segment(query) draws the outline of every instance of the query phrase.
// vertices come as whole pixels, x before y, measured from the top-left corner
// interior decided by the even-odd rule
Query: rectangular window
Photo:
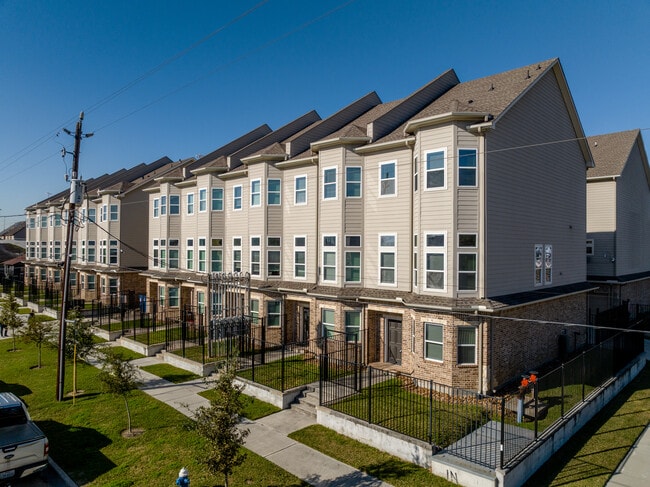
[[[272,206],[276,206],[281,204],[281,179],[267,179],[267,204]]]
[[[335,310],[333,309],[322,308],[321,311],[322,336],[325,337],[330,338],[334,336],[335,326]]]
[[[165,216],[167,213],[167,196],[161,196],[160,199],[160,214],[161,216]]]
[[[198,272],[206,272],[206,257],[207,253],[206,246],[206,238],[198,238]]]
[[[41,228],[47,228],[47,222],[48,220],[47,215],[42,215],[41,218]]]
[[[179,269],[179,255],[178,240],[169,240],[169,252],[168,265],[169,269]],[[175,242],[174,247],[171,243]]]
[[[535,267],[534,282],[535,286],[542,285],[552,284],[552,244],[535,244]]]
[[[336,168],[329,168],[323,170],[323,199],[337,199],[337,179]]]
[[[362,167],[350,166],[352,167],[346,167],[346,198],[360,198],[362,194],[362,188],[361,190],[362,180]]]
[[[361,254],[360,250],[345,250],[345,282],[357,283],[361,281]],[[361,246],[361,236],[345,236],[345,244],[346,248],[353,248]]]
[[[396,284],[396,236],[394,235],[379,235],[379,280],[381,284]]]
[[[117,221],[119,217],[119,213],[118,206],[117,204],[111,204],[110,207],[110,213],[109,218],[110,216],[110,221]]]
[[[302,236],[295,236],[294,239],[294,278],[303,279],[306,277],[306,237]]]
[[[88,219],[89,221],[94,223],[96,220],[96,209],[94,208],[89,208],[88,211]]]
[[[414,158],[413,167],[413,188],[414,192],[418,192],[419,180],[419,162],[417,156]]]
[[[172,215],[180,215],[180,196],[178,195],[170,195],[169,198],[169,214]]]
[[[239,186],[234,186],[233,189],[233,209],[236,210],[241,210],[242,208],[242,187],[241,185]]]
[[[546,244],[544,248],[544,270],[545,268],[544,284],[552,284],[552,245]]]
[[[295,205],[303,205],[307,203],[307,176],[296,176],[294,180],[294,201]]]
[[[169,306],[172,307],[178,307],[179,305],[179,288],[177,287],[169,287],[168,290]]]
[[[165,287],[163,286],[159,286],[158,290],[159,292],[159,303],[160,307],[164,307],[165,305]]]
[[[594,254],[594,241],[593,239],[590,239],[586,240],[586,254],[589,256],[593,256]]]
[[[257,299],[250,299],[249,306],[250,315],[251,319],[251,323],[256,324],[260,323],[259,322],[259,300]]]
[[[257,207],[261,206],[261,180],[257,179],[250,182],[250,189],[251,193],[250,198],[250,207]]]
[[[281,241],[280,237],[267,237],[267,277],[280,277],[281,273]]]
[[[477,149],[459,149],[458,162],[458,167],[459,171],[458,176],[458,185],[460,186],[477,187]]]
[[[467,326],[458,327],[458,364],[476,364],[476,328]]]
[[[197,291],[197,310],[200,315],[204,315],[206,306],[205,301],[205,292],[201,291]]]
[[[88,290],[95,290],[96,288],[96,284],[95,275],[88,275],[87,280],[87,286]]]
[[[102,239],[99,243],[100,253],[100,263],[105,264],[107,263],[107,241]]]
[[[60,227],[61,225],[61,215],[57,213],[57,214],[54,215],[54,226],[56,227]]]
[[[221,188],[212,188],[211,203],[211,211],[223,211],[223,198],[224,190]]]
[[[361,318],[361,311],[345,311],[345,326],[346,340],[351,341],[358,342],[360,337],[359,334],[360,330]]]
[[[193,215],[194,213],[194,193],[188,193],[186,196],[186,205],[187,215]]]
[[[443,325],[425,322],[424,325],[425,329],[424,348],[425,358],[431,360],[442,362],[443,358]]]
[[[250,250],[250,272],[252,276],[261,276],[261,237],[255,236],[256,237],[251,237],[250,242],[251,249]]]
[[[414,287],[418,287],[418,236],[413,234],[413,283]]]
[[[58,261],[61,259],[61,242],[59,241],[55,241],[54,244],[54,259]]]
[[[47,242],[41,242],[40,253],[40,257],[44,259],[47,258]]]
[[[211,249],[211,272],[222,272],[223,268],[223,251],[220,249]]]
[[[95,262],[96,258],[96,248],[95,246],[96,244],[94,240],[89,240],[88,243],[88,262]]]
[[[71,243],[70,258],[72,261],[76,261],[77,259],[77,243],[76,241],[72,241]]]
[[[232,268],[232,272],[241,272],[242,268],[242,241],[241,237],[234,237],[233,240]]]
[[[477,255],[475,252],[471,253],[466,253],[461,251],[458,255],[458,291],[476,291],[477,287]],[[458,234],[458,245],[460,249],[469,248],[477,248],[477,234]]]
[[[443,188],[446,186],[445,181],[445,168],[446,150],[431,152],[426,153],[426,185],[427,189],[439,188]]]
[[[153,256],[152,254],[153,260],[153,267],[158,267],[159,265],[159,243],[158,239],[154,239],[152,247],[153,251]]]
[[[198,193],[199,195],[199,212],[206,212],[207,210],[207,189],[205,188],[201,188]]]
[[[187,239],[186,242],[186,269],[189,270],[193,270],[194,268],[194,250],[193,239]]]
[[[336,274],[337,268],[336,263],[337,255],[336,236],[334,235],[323,236],[322,274],[322,282],[336,282],[337,278]]]
[[[281,324],[281,301],[267,301],[267,327],[279,327]]]
[[[392,196],[396,195],[396,161],[381,164],[379,170],[379,179],[380,183],[379,192],[380,196]]]
[[[109,294],[114,295],[118,294],[118,279],[116,278],[109,278],[108,282],[109,286]]]
[[[110,240],[109,243],[109,264],[116,265],[118,264],[118,254],[119,256],[118,241],[116,240]]]
[[[446,258],[445,245],[445,234],[426,234],[426,289],[445,291],[445,262]]]

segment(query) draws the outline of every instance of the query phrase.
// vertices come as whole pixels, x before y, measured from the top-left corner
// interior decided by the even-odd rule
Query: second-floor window
[[[194,213],[194,193],[188,193],[186,196],[186,205],[187,215],[193,215]]]
[[[426,153],[426,188],[428,189],[445,188],[445,150],[435,151]]]
[[[445,272],[446,267],[445,264],[446,257],[445,246],[445,233],[432,233],[426,235],[425,263],[426,267],[426,289],[441,291],[445,290],[445,281],[446,283]]]
[[[157,268],[158,266],[159,268],[159,241],[158,239],[154,239],[152,243],[152,253],[153,267]]]
[[[169,269],[179,269],[179,239],[169,239],[168,246],[169,251],[168,260],[168,265]]]
[[[193,270],[194,268],[194,239],[187,239],[186,242],[186,269],[189,270]]]
[[[167,213],[167,196],[161,196],[160,201],[160,214],[161,216],[165,216]]]
[[[160,202],[159,198],[155,198],[153,201],[153,216],[154,218],[158,218],[159,216],[160,206]]]
[[[360,249],[361,245],[361,236],[345,236],[345,282],[356,283],[361,282],[361,253]]]
[[[267,277],[280,277],[281,273],[281,241],[280,237],[267,237]]]
[[[250,248],[250,272],[252,276],[260,276],[261,270],[261,237],[255,236],[250,239],[251,250]]]
[[[95,262],[96,260],[96,248],[95,246],[96,244],[94,240],[88,240],[88,249],[87,247],[88,256],[87,261],[90,262]]]
[[[223,240],[220,238],[212,238],[211,241],[211,272],[223,272]]]
[[[198,272],[206,272],[206,259],[207,255],[206,242],[206,238],[202,237],[198,239]]]
[[[242,241],[241,237],[233,237],[232,264],[232,272],[241,272],[242,268]]]
[[[203,188],[199,190],[199,212],[203,212],[207,211],[207,189]]]
[[[295,236],[294,239],[294,278],[303,279],[306,277],[306,237],[302,236]]]
[[[322,282],[337,282],[337,277],[336,273],[337,269],[336,263],[337,257],[337,252],[336,235],[327,235],[323,237],[322,271]]]
[[[477,287],[477,252],[468,250],[477,248],[477,234],[458,234],[458,245],[459,249],[458,258],[458,282],[457,286],[459,291],[476,291]]]
[[[96,220],[96,209],[94,208],[89,208],[88,211],[88,221],[93,222],[93,224]]]
[[[119,252],[118,245],[118,241],[116,240],[110,240],[109,243],[109,264],[116,265],[118,264],[118,256]]]
[[[110,221],[117,221],[119,217],[119,213],[118,206],[117,204],[111,204],[110,207],[110,213],[109,215]]]
[[[223,188],[212,188],[211,201],[211,211],[223,211]]]
[[[396,236],[393,234],[389,235],[379,235],[379,261],[380,265],[379,272],[379,280],[381,284],[396,284]]]

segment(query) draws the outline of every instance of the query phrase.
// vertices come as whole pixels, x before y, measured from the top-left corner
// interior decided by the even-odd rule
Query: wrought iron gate
[[[208,329],[208,341],[210,356],[215,356],[215,348],[219,348],[222,353],[232,357],[233,352],[245,353],[247,346],[246,341],[250,335],[251,322],[249,309],[250,295],[250,273],[210,273],[209,278],[208,308],[209,312]]]

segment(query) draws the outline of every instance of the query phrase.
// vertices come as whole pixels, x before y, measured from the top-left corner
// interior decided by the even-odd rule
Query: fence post
[[[360,387],[359,373],[358,354],[358,333],[355,338],[354,351],[354,390],[359,393]]]
[[[582,353],[582,372],[581,370],[582,378],[582,400],[584,403],[585,397],[585,386],[586,376],[585,357],[586,353],[584,350]]]
[[[504,468],[505,446],[505,414],[506,400],[505,396],[502,396],[501,401],[501,421],[500,444],[500,468],[502,469]]]
[[[286,346],[283,339],[281,346],[281,391],[284,392],[285,390],[285,350]]]
[[[564,418],[564,414],[565,394],[565,367],[563,362],[561,365],[561,418]]]
[[[368,366],[368,423],[372,425],[372,367]]]
[[[428,432],[429,444],[433,444],[433,415],[433,381],[429,379],[429,417]]]
[[[534,412],[535,416],[534,433],[534,438],[537,439],[538,437],[538,380],[537,380],[533,383],[534,403]]]

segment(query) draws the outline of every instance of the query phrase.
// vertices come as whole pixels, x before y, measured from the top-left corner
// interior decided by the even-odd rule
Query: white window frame
[[[119,250],[118,241],[116,240],[109,240],[109,259],[108,263],[111,265],[119,265]]]
[[[250,238],[250,256],[249,271],[251,275],[257,277],[261,276],[261,271],[262,261],[261,263],[262,248],[261,244],[262,238],[260,235],[251,235]],[[256,253],[257,257],[255,260],[254,253]],[[257,268],[255,269],[255,265]]]
[[[178,239],[168,239],[168,248],[167,269],[180,269],[180,248]]]
[[[360,335],[362,319],[362,310],[345,310],[344,315],[344,323],[345,335],[346,341],[351,342],[359,342],[361,337]],[[358,316],[358,324],[350,324],[348,317],[355,316]],[[356,335],[356,339],[351,339],[351,334],[352,336]]]
[[[345,175],[346,179],[345,186],[345,198],[356,199],[362,198],[363,194],[363,189],[362,185],[363,177],[363,170],[361,166],[345,166]],[[349,172],[351,170],[358,170],[359,177],[358,181],[356,180],[351,180]],[[358,195],[350,194],[349,188],[352,184],[354,188],[358,186]]]
[[[322,329],[321,332],[323,337],[332,337],[336,329],[336,309],[324,307],[320,309],[320,320]],[[326,320],[330,320],[330,312],[331,314],[331,322]]]
[[[277,328],[282,326],[282,300],[270,300],[266,302],[267,312],[267,320],[266,325],[270,328]],[[271,324],[271,317],[277,317],[278,324]],[[271,305],[278,307],[271,313]]]
[[[167,214],[167,197],[168,196],[164,195],[160,197],[160,216],[166,216]],[[105,204],[102,208],[102,215],[103,215],[105,211]],[[103,216],[99,219],[102,220]]]
[[[280,278],[282,275],[282,266],[281,237],[269,236],[266,243],[266,255],[266,274],[267,278]],[[275,270],[277,265],[277,273]],[[277,240],[277,246],[276,243],[276,238]]]
[[[344,282],[349,283],[361,283],[362,275],[362,254],[361,250],[362,248],[360,235],[346,235],[344,245],[345,243],[344,260]],[[358,266],[348,265],[348,254],[358,254],[359,258]],[[348,270],[353,270],[358,269],[358,280],[352,280],[348,279]],[[349,239],[358,238],[359,240],[359,245],[353,245]],[[348,250],[353,249],[355,250]]]
[[[205,237],[198,237],[198,251],[197,255],[198,259],[197,266],[197,271],[202,273],[207,272],[207,241]]]
[[[262,192],[261,179],[257,178],[250,181],[250,207],[261,207],[261,196]],[[254,186],[257,185],[257,188]]]
[[[476,365],[477,351],[477,328],[474,326],[458,326],[457,331],[457,359],[456,361],[458,365]],[[461,338],[461,330],[473,330],[473,343],[461,343],[460,336]],[[470,347],[473,351],[473,361],[461,361],[461,349],[465,349]]]
[[[305,280],[307,276],[306,270],[307,248],[307,239],[306,235],[295,235],[293,239],[294,244],[293,261],[293,279]],[[298,262],[298,258],[297,257],[300,253],[302,256],[302,262]],[[302,276],[298,275],[298,268],[302,269]],[[302,242],[298,241],[298,239],[302,239]]]
[[[242,251],[243,253],[242,244],[242,236],[236,236],[232,238],[232,272],[241,272],[242,268]],[[239,252],[239,259],[236,259],[236,252]],[[239,245],[235,245],[237,240],[239,240]]]
[[[589,256],[593,256],[595,253],[595,240],[593,239],[587,239],[586,242],[586,255]]]
[[[397,286],[397,234],[393,233],[378,234],[378,283],[382,286]],[[382,259],[382,254],[393,254],[393,267],[384,266]],[[393,275],[393,282],[383,282],[383,271],[392,269]],[[395,245],[388,245],[383,242],[381,242],[387,238],[392,238]],[[389,250],[382,250],[384,249],[391,249]]]
[[[423,332],[423,340],[424,344],[423,355],[425,360],[438,363],[443,363],[444,359],[444,338],[445,328],[443,324],[429,321],[424,321],[423,324],[424,329]],[[439,346],[440,352],[440,358],[436,358],[435,356],[431,357],[428,356],[428,345]],[[440,328],[440,341],[435,340],[435,337],[429,337],[427,332],[429,331],[429,325],[436,328]]]
[[[202,213],[207,212],[207,188],[200,188],[198,191],[198,197],[199,213]]]
[[[210,207],[211,211],[224,211],[224,188],[211,188],[211,205]],[[217,208],[214,207],[216,203]]]
[[[186,198],[186,214],[189,215],[194,215],[194,194],[192,191],[191,193],[187,193]]]
[[[467,188],[476,188],[478,185],[478,150],[474,148],[459,148],[457,153],[458,155],[458,171],[457,175],[458,179],[457,184],[458,187]],[[473,172],[474,176],[474,184],[461,184],[461,171]],[[463,151],[473,152],[474,156],[474,166],[460,166],[466,156],[467,158],[467,154],[461,155],[462,150]]]
[[[180,195],[176,194],[171,194],[173,195],[169,195],[169,215],[180,215],[181,213]]]
[[[390,161],[384,162],[379,165],[378,172],[379,172],[378,177],[379,184],[378,189],[378,195],[380,198],[393,197],[397,197],[397,160]],[[384,177],[384,166],[392,166],[393,170],[393,177]],[[385,183],[392,182],[392,192],[384,192],[385,188],[384,187]]]
[[[243,185],[234,185],[233,188],[233,211],[241,211],[243,207]]]
[[[322,169],[322,200],[334,200],[338,199],[338,171],[337,167],[327,167]],[[333,170],[334,177],[334,181],[327,182],[326,179],[327,174],[331,173]],[[326,188],[333,187],[334,189],[334,195],[327,196]]]
[[[194,269],[194,238],[186,238],[186,269],[193,271]]]
[[[476,292],[478,287],[478,254],[476,251],[472,252],[467,252],[463,249],[477,249],[478,241],[478,235],[475,233],[459,233],[457,237],[458,241],[457,268],[457,290],[460,292]],[[474,288],[461,289],[461,275],[474,275]],[[462,268],[461,259],[464,256],[473,256],[474,260],[474,270],[467,270]],[[473,243],[463,243],[464,237],[473,237],[474,241]]]
[[[447,189],[447,148],[442,148],[438,149],[430,150],[425,152],[424,162],[425,174],[425,185],[424,187],[426,191],[430,191],[443,190]],[[443,153],[443,165],[442,169],[437,168],[433,169],[428,169],[428,158],[430,154],[435,154],[438,153]],[[434,172],[442,171],[443,177],[443,185],[430,187],[429,184],[429,172]]]
[[[307,175],[298,175],[294,177],[294,206],[301,206],[306,205],[308,200],[307,183]],[[299,188],[298,183],[299,179],[304,181],[304,188]],[[299,201],[299,195],[303,195],[304,201]]]
[[[282,180],[279,178],[267,178],[267,206],[281,206],[282,192],[281,193],[282,186]],[[277,190],[273,189],[272,191],[272,187],[275,182],[277,182],[278,186]],[[272,197],[277,197],[277,202],[272,202]]]
[[[322,244],[321,265],[322,265],[321,282],[326,283],[336,283],[338,279],[337,278],[337,267],[338,251],[337,253],[338,245],[338,236],[335,234],[331,234],[327,235],[323,235],[322,238],[323,246]],[[334,265],[326,265],[326,254],[333,254]],[[326,279],[326,268],[329,269],[333,268],[334,279]],[[332,237],[334,240],[334,245],[325,245],[326,239],[331,239]]]
[[[424,265],[424,289],[431,292],[447,292],[447,235],[446,231],[428,231],[424,233],[424,248],[425,252]],[[428,285],[429,281],[428,277],[430,272],[437,273],[442,272],[443,280],[443,284],[442,289],[431,287]],[[428,269],[429,254],[439,255],[438,254],[442,255],[443,268],[442,270],[436,269]],[[429,236],[443,236],[443,246],[429,245]]]

